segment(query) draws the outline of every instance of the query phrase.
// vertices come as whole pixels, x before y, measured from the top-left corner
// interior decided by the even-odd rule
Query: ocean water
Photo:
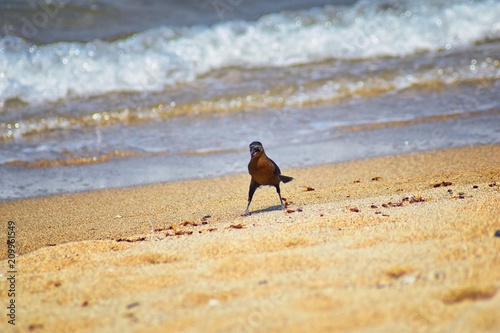
[[[76,191],[205,177],[246,171],[248,142],[262,140],[270,155],[284,168],[334,162],[379,155],[500,142],[500,1],[273,1],[218,0],[178,2],[170,1],[57,0],[45,1],[0,1],[0,200]]]

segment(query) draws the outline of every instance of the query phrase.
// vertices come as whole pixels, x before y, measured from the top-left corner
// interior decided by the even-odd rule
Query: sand
[[[288,203],[287,210],[279,210],[277,195],[272,187],[257,189],[249,217],[239,216],[245,209],[250,175],[244,174],[218,178],[19,200],[0,204],[2,281],[6,280],[7,221],[16,223],[16,326],[7,324],[8,285],[3,282],[0,297],[2,312],[0,331],[5,332],[345,332],[500,332],[500,238],[494,236],[500,225],[500,145],[489,145],[384,157],[308,168],[283,170],[284,174],[295,177],[295,181],[281,186]]]

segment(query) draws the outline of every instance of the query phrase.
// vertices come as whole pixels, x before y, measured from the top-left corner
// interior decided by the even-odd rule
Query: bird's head
[[[261,156],[264,152],[264,149],[261,143],[257,141],[253,141],[249,146],[250,150],[250,153],[252,158]]]

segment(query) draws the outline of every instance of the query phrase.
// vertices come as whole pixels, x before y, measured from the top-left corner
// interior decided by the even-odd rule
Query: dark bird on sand
[[[249,145],[250,151],[251,159],[248,165],[248,170],[251,177],[248,198],[248,204],[245,213],[242,215],[249,215],[249,209],[255,190],[259,187],[265,185],[274,186],[278,194],[282,208],[284,209],[283,200],[280,193],[280,182],[287,183],[294,179],[292,178],[281,174],[281,172],[277,164],[266,155],[262,143],[255,141]]]

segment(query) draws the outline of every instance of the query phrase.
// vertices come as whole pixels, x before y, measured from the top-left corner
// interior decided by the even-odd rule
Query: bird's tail
[[[287,183],[293,180],[295,178],[283,175],[278,176],[280,177],[280,179],[283,183]]]

